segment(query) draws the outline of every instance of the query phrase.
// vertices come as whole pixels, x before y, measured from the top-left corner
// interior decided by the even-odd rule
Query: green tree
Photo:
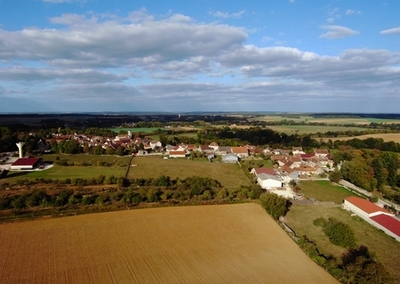
[[[344,223],[333,218],[329,218],[327,224],[323,227],[323,231],[333,244],[347,248],[351,248],[356,246],[356,240],[354,232],[351,227]]]
[[[343,177],[342,173],[339,170],[335,169],[335,170],[329,173],[329,179],[331,182],[338,183]]]
[[[374,176],[377,182],[377,188],[380,190],[382,190],[386,182],[387,178],[388,172],[384,167],[382,160],[383,159],[379,156],[372,160],[372,167],[374,171]]]
[[[389,152],[383,152],[381,155],[382,161],[384,165],[384,166],[387,170],[387,182],[390,186],[394,187],[396,186],[397,176],[397,171],[399,167],[399,160],[398,155],[397,153]]]
[[[272,193],[265,192],[260,195],[260,201],[261,205],[273,218],[277,220],[281,216],[285,216],[287,212],[288,212],[291,205],[290,201],[284,198]]]

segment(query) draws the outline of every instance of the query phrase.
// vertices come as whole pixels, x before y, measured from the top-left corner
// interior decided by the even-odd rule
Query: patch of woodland
[[[2,191],[0,191],[0,209],[2,213],[2,219],[7,220],[7,217],[29,216],[46,214],[50,211],[55,212],[56,216],[59,212],[81,212],[98,212],[124,209],[132,206],[139,207],[145,204],[155,206],[162,204],[176,205],[180,203],[184,204],[211,203],[233,203],[258,199],[263,191],[258,185],[240,186],[236,188],[225,188],[216,180],[209,178],[194,176],[183,179],[172,179],[168,176],[163,175],[157,178],[148,178],[128,179],[120,177],[100,175],[96,178],[85,179],[81,178],[66,179],[62,181],[49,179],[23,180],[18,183],[19,190],[15,191],[11,185],[2,185]]]

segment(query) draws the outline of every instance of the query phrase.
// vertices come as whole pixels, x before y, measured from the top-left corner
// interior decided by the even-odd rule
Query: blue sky
[[[197,111],[271,111],[294,112],[369,112],[400,113],[400,1],[325,0],[217,1],[205,0],[167,1],[77,0],[0,0],[0,113],[19,112],[48,112],[159,111],[174,112]]]

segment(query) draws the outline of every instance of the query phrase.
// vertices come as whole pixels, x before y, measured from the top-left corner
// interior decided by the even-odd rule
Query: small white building
[[[234,154],[231,153],[223,155],[221,157],[223,163],[237,163],[239,160],[237,156]]]
[[[185,158],[187,154],[186,151],[176,150],[172,150],[170,151],[169,152],[169,158]]]
[[[284,187],[282,181],[280,177],[276,175],[272,175],[264,173],[261,173],[257,175],[257,183],[264,189],[272,189]]]

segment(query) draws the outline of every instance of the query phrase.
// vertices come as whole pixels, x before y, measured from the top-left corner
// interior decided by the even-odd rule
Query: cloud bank
[[[287,46],[271,46],[261,47],[247,43],[248,34],[244,28],[217,23],[197,22],[185,15],[177,14],[157,19],[142,9],[131,13],[124,17],[97,15],[65,14],[50,19],[50,23],[62,27],[52,28],[26,28],[14,31],[0,29],[0,98],[8,102],[15,100],[29,100],[31,109],[46,111],[104,111],[152,110],[157,111],[227,110],[304,111],[356,111],[362,102],[373,111],[382,100],[387,104],[385,111],[397,111],[400,94],[400,53],[386,50],[358,49],[347,49],[334,56],[326,55]],[[320,27],[328,31],[319,37],[325,39],[340,39],[359,34],[359,32],[346,27],[335,25],[327,25]],[[384,34],[396,33],[397,28],[380,32]],[[0,112],[8,111],[8,107],[2,103]],[[24,105],[14,111],[27,111]]]

